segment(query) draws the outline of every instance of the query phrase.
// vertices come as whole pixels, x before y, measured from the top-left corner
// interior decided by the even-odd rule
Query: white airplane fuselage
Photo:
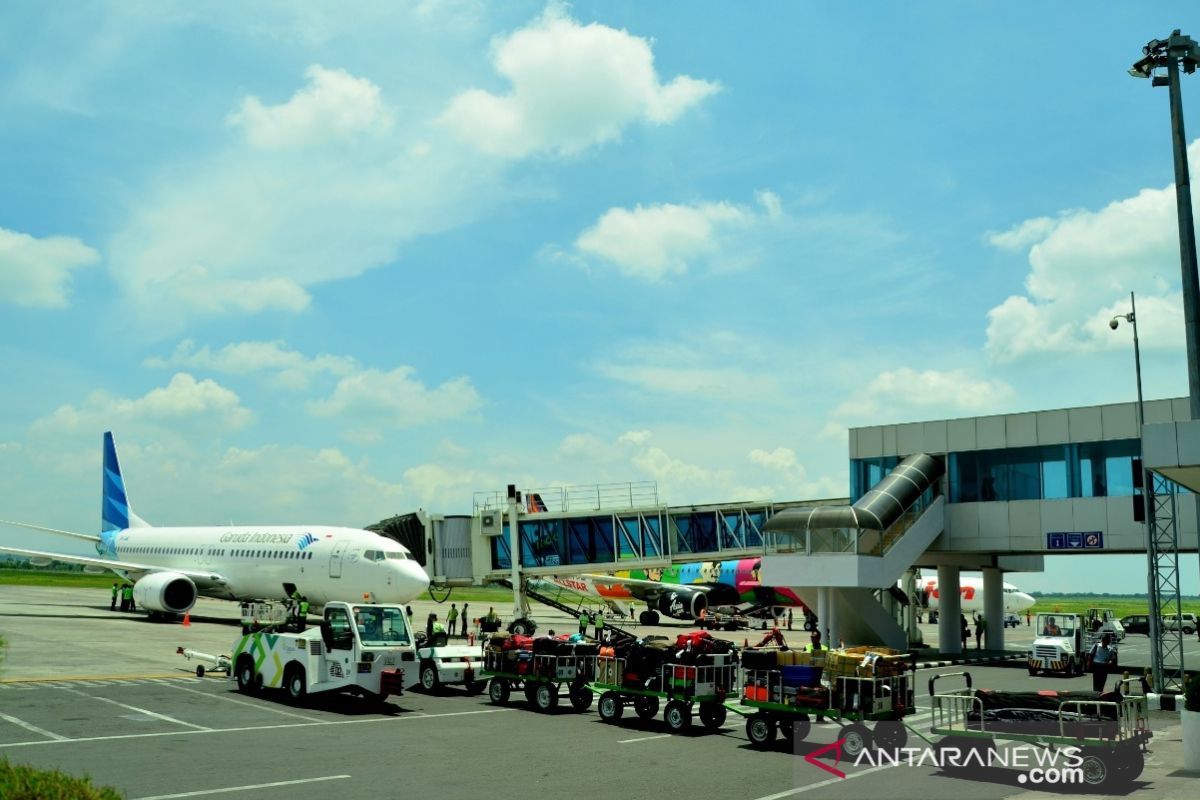
[[[984,612],[983,582],[982,578],[960,577],[960,608],[962,612]],[[1032,596],[1020,590],[1010,583],[1004,582],[1002,586],[1003,596],[1003,612],[1008,613],[1020,613],[1033,606],[1036,601]],[[926,592],[928,599],[928,609],[939,610],[940,593],[938,589],[937,579],[918,579],[916,587],[918,592]]]
[[[377,603],[408,603],[428,587],[428,579],[422,567],[398,543],[372,532],[347,528],[304,526],[238,526],[234,527],[143,527],[120,530],[112,538],[112,549],[105,554],[117,561],[133,561],[167,571],[210,572],[221,577],[221,582],[209,585],[197,580],[198,595],[226,599],[282,598],[284,584],[292,584],[316,606],[335,600],[355,601],[370,593]]]

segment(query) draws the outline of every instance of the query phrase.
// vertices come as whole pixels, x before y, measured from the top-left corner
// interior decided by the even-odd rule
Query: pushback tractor
[[[241,692],[254,695],[265,688],[282,689],[293,702],[300,702],[309,694],[340,691],[354,693],[381,701],[414,686],[418,679],[416,651],[403,606],[394,605],[354,604],[332,601],[324,607],[324,616],[320,627],[296,633],[253,632],[242,636],[235,644],[232,656],[232,676]]]

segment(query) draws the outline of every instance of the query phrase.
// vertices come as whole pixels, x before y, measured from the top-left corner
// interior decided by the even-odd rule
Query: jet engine
[[[135,603],[141,608],[151,611],[160,612],[183,613],[190,610],[196,602],[198,592],[192,580],[185,575],[173,572],[160,572],[147,575],[135,583],[133,591]]]
[[[707,607],[707,599],[705,593],[680,588],[667,591],[660,596],[658,603],[658,609],[664,614],[673,618],[683,620],[689,620],[698,618],[702,610]]]

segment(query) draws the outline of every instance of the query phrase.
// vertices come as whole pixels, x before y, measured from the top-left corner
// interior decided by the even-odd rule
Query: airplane
[[[111,431],[103,436],[101,533],[97,535],[60,530],[25,523],[1,521],[7,524],[92,542],[99,558],[0,546],[0,552],[26,557],[39,564],[54,561],[82,565],[89,571],[109,571],[134,582],[134,602],[154,616],[183,614],[192,608],[199,596],[237,601],[286,599],[297,590],[317,609],[329,601],[367,598],[376,603],[407,603],[428,589],[429,578],[410,552],[396,541],[369,531],[321,525],[297,526],[155,527],[138,517],[130,506]]]
[[[983,582],[982,578],[960,576],[960,607],[962,612],[984,611],[983,598]],[[1003,612],[1008,613],[1020,613],[1033,606],[1036,601],[1032,596],[1022,591],[1011,583],[1003,582]],[[916,590],[930,610],[938,610],[939,595],[936,578],[924,578],[918,577],[916,581]]]
[[[614,575],[585,574],[567,577],[549,576],[544,582],[583,595],[600,599],[624,612],[628,602],[639,601],[647,604],[647,609],[639,614],[639,622],[649,625],[657,624],[661,614],[680,620],[697,619],[705,608],[723,606],[744,609],[766,609],[775,619],[784,616],[788,607],[805,608],[791,589],[761,586],[758,576],[761,558],[744,558],[717,562],[699,562],[674,565],[664,569],[644,569],[620,571]]]

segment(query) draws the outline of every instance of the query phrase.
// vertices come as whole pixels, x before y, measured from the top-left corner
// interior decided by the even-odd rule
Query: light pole
[[[1152,642],[1160,642],[1160,602],[1157,573],[1158,566],[1156,557],[1153,478],[1142,462],[1142,493],[1146,534],[1148,568],[1149,632]],[[1144,408],[1140,359],[1140,348],[1137,324],[1135,296],[1131,290],[1131,311],[1126,314],[1118,314],[1109,320],[1110,329],[1117,330],[1122,319],[1132,326],[1135,358],[1135,370],[1137,390],[1137,427],[1139,443],[1139,461],[1142,461],[1142,430],[1144,423]],[[1163,658],[1162,647],[1151,647],[1151,668],[1155,687],[1163,687]]]
[[[1153,86],[1167,86],[1169,91],[1176,188],[1178,227],[1181,257],[1183,301],[1185,317],[1191,418],[1200,421],[1200,281],[1197,276],[1197,259],[1188,166],[1179,80],[1179,67],[1187,74],[1192,74],[1200,63],[1200,45],[1176,29],[1167,40],[1153,39],[1143,47],[1143,57],[1130,68],[1129,74],[1138,78],[1151,78]],[[1165,75],[1155,74],[1160,69],[1165,69]]]

